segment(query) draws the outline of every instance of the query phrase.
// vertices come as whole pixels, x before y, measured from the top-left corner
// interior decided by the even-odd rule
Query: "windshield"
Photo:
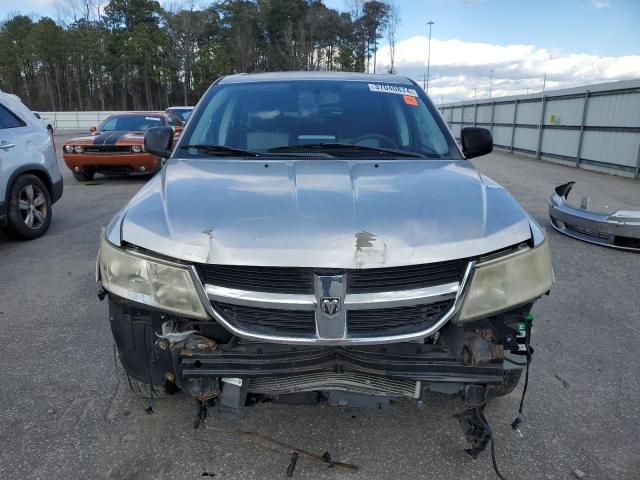
[[[216,85],[206,94],[180,141],[184,155],[199,156],[216,156],[216,151],[184,147],[202,145],[228,147],[262,153],[276,152],[319,153],[334,155],[341,149],[350,151],[350,157],[372,157],[371,152],[378,149],[393,157],[393,151],[412,153],[425,158],[461,158],[454,142],[432,104],[427,101],[423,93],[407,85],[327,80],[298,80],[294,81],[257,82]]]
[[[118,115],[109,117],[103,122],[97,130],[104,132],[113,131],[144,131],[151,127],[160,126],[164,126],[163,118],[162,116],[144,115]]]
[[[192,108],[170,108],[166,110],[167,113],[171,113],[175,115],[179,118],[184,122],[186,122],[191,114],[193,110]]]

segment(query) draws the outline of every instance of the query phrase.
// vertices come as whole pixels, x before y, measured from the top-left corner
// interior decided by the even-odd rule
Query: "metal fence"
[[[458,139],[464,126],[481,126],[491,130],[495,146],[509,151],[535,155],[535,157],[581,168],[603,171],[636,178],[640,178],[640,80],[631,80],[525,95],[451,103],[440,106],[441,113]]]

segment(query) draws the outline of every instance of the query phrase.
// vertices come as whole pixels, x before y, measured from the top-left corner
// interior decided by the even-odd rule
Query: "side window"
[[[116,129],[117,119],[118,118],[114,117],[106,120],[98,129],[99,130],[111,131]]]
[[[22,120],[2,105],[0,105],[0,129],[4,129],[22,127],[26,125]]]
[[[172,115],[168,115],[168,126],[173,127],[177,126],[181,126],[183,125],[181,121],[176,117]]]

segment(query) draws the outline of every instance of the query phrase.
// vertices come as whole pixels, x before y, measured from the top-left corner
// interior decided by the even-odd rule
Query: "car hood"
[[[248,265],[347,268],[362,268],[416,264],[477,256],[507,247],[532,238],[528,216],[505,189],[481,174],[467,161],[415,160],[366,161],[318,160],[295,160],[261,161],[245,160],[171,159],[156,176],[145,185],[109,226],[107,234],[111,242],[123,241],[173,258],[203,263]]]
[[[143,144],[144,133],[140,132],[120,131],[110,131],[108,132],[98,132],[97,134],[78,137],[69,140],[64,144],[79,145],[100,145]]]

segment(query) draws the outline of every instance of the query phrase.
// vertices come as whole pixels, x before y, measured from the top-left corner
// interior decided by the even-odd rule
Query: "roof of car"
[[[362,81],[360,82],[385,82],[398,84],[413,85],[413,82],[407,78],[402,76],[387,74],[372,74],[349,72],[302,71],[295,72],[278,72],[243,74],[230,75],[221,79],[220,84],[242,83],[276,81],[307,80]]]
[[[43,127],[42,124],[22,102],[20,98],[16,95],[0,91],[0,102],[7,108],[20,117],[22,121],[32,125],[39,125]]]
[[[165,116],[167,112],[157,111],[125,111],[127,112],[122,112],[114,113],[110,116],[131,115],[147,115],[152,116],[150,115],[159,116]]]

